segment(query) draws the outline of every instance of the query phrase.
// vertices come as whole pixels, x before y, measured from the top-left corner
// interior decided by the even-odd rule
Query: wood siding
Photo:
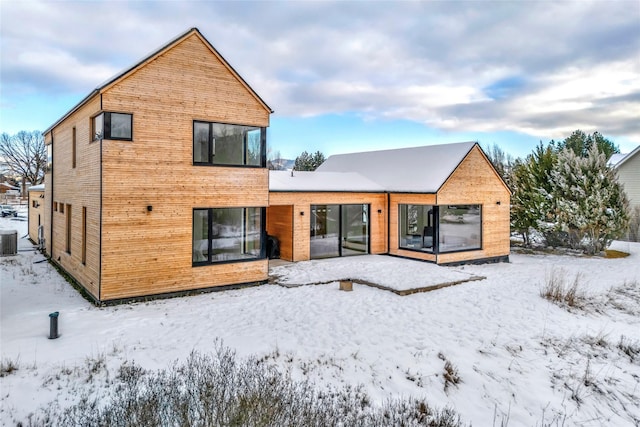
[[[46,218],[47,252],[51,255],[51,259],[63,268],[95,298],[99,300],[100,238],[100,142],[90,142],[91,124],[91,116],[100,110],[100,97],[95,96],[45,136],[47,141],[53,140],[53,171],[45,175],[45,212]],[[87,207],[86,264],[82,264],[82,207]],[[71,206],[70,254],[66,251],[67,223],[67,209],[63,214],[60,208],[62,204]],[[75,126],[76,132],[76,168],[73,167],[73,130]],[[58,211],[51,212],[51,201],[58,204]],[[53,225],[53,236],[49,232],[49,224]]]
[[[267,280],[268,264],[266,260],[192,267],[192,222],[194,208],[239,207],[266,207],[268,202],[268,171],[263,168],[193,166],[193,120],[260,126],[269,126],[269,113],[196,34],[193,34],[107,89],[102,95],[103,111],[133,113],[133,141],[103,140],[103,201],[102,282],[100,299],[107,300]]]
[[[630,205],[631,208],[640,207],[640,151],[635,153],[634,157],[627,159],[617,170],[619,182],[623,184],[626,193],[629,199]]]
[[[45,225],[45,207],[44,190],[40,191],[36,190],[30,190],[28,193],[29,196],[28,201],[28,231],[29,239],[36,244],[38,244],[38,225]],[[37,206],[38,207],[34,207],[34,201]]]
[[[267,209],[267,233],[272,236],[276,237],[279,241],[280,253],[280,258],[285,260],[292,261],[293,259],[293,243],[294,239],[293,232],[293,205],[276,206],[270,205]]]
[[[509,242],[510,224],[510,192],[479,148],[475,146],[451,175],[436,194],[409,194],[395,193],[390,195],[389,230],[390,254],[440,263],[441,264],[461,262],[508,256],[510,252]],[[404,250],[399,248],[399,204],[446,205],[476,204],[482,206],[482,249],[450,253],[431,254],[418,251]]]
[[[508,256],[510,252],[510,192],[479,148],[475,146],[443,185],[437,194],[437,205],[478,204],[482,206],[482,250],[438,254],[437,260],[438,264],[459,262],[498,257]]]
[[[310,227],[311,205],[321,204],[370,204],[370,254],[379,254],[386,253],[387,249],[386,194],[382,193],[362,193],[312,192],[271,192],[269,196],[269,206],[287,206],[292,207],[293,227],[292,235],[293,241],[291,245],[293,249],[293,254],[291,258],[282,258],[294,261],[310,260]],[[267,214],[278,212],[270,209]],[[282,239],[286,239],[287,235],[283,234]],[[284,245],[290,245],[287,241]]]

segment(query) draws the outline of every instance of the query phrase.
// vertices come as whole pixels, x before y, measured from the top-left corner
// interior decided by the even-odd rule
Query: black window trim
[[[436,255],[439,254],[447,254],[461,252],[468,252],[482,250],[483,248],[483,205],[480,203],[464,203],[453,205],[450,204],[444,205],[418,204],[414,203],[398,203],[398,231],[398,249],[416,252]],[[480,228],[479,247],[452,250],[448,251],[440,251],[440,206],[478,206],[480,211]],[[402,236],[400,226],[401,222],[399,217],[401,211],[400,207],[401,205],[433,206],[434,226],[434,234],[433,238],[434,242],[433,246],[433,250],[430,251],[406,247],[401,246]]]
[[[241,209],[256,208],[260,209],[260,219],[261,223],[260,238],[260,253],[258,257],[254,258],[244,258],[231,260],[217,261],[212,261],[213,243],[212,239],[208,237],[208,259],[205,261],[194,262],[192,257],[192,267],[207,266],[226,264],[248,262],[253,262],[267,259],[266,246],[267,235],[266,230],[266,207],[252,206],[239,206],[235,207],[211,207],[207,208],[203,207],[194,207],[192,210],[192,234],[193,232],[193,220],[195,216],[195,211],[198,210],[207,211],[207,235],[210,236],[213,234],[213,217],[212,213],[214,209]],[[243,222],[246,222],[246,215],[243,215]],[[193,237],[191,245],[193,251]],[[242,228],[246,229],[246,225]]]
[[[110,140],[129,141],[133,141],[134,137],[133,132],[134,128],[134,124],[133,113],[129,113],[116,111],[101,111],[101,112],[91,117],[91,142],[102,140]],[[131,138],[112,137],[110,124],[111,122],[111,114],[117,114],[126,115],[130,116],[131,120]],[[95,119],[102,114],[103,118],[101,133],[101,137],[97,138],[96,139]]]
[[[267,127],[247,124],[213,121],[198,120],[194,119],[192,125],[192,162],[194,166],[219,167],[257,168],[256,169],[266,168],[266,139]],[[246,165],[247,143],[246,133],[243,138],[243,164],[222,164],[210,162],[196,161],[195,158],[194,142],[195,138],[195,129],[196,123],[206,124],[209,125],[208,146],[209,153],[211,153],[213,149],[213,124],[218,124],[234,126],[239,126],[254,127],[260,129],[260,165]]]

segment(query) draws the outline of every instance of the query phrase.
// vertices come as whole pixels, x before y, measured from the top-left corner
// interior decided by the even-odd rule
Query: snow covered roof
[[[478,143],[472,142],[457,143],[355,153],[330,156],[316,171],[321,172],[343,172],[350,171],[358,173],[380,185],[387,191],[403,192],[436,193],[442,185],[470,151]]]
[[[44,191],[45,189],[45,185],[43,182],[42,184],[36,185],[29,187],[27,191]]]
[[[613,167],[623,159],[625,158],[626,154],[615,153],[611,155],[611,156],[607,162],[608,166]]]
[[[620,155],[616,154],[612,155],[612,157],[609,162],[610,162],[609,164],[614,166],[616,168],[620,167],[620,166],[640,152],[640,146],[638,146],[631,152],[625,155]],[[621,158],[614,163],[611,162],[611,160],[615,156],[622,156],[622,158]]]
[[[361,192],[383,192],[384,188],[374,182],[355,172],[320,172],[316,171],[312,172],[306,171],[269,171],[269,191],[303,191],[346,192],[350,191]]]

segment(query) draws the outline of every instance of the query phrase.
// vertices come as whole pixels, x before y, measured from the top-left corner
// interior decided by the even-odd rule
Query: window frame
[[[252,262],[267,259],[266,246],[266,207],[244,206],[239,207],[218,207],[214,208],[196,207],[192,208],[192,239],[192,267],[217,265],[224,264],[246,262]],[[252,258],[241,258],[225,260],[214,260],[213,257],[213,211],[217,209],[243,209],[242,217],[243,224],[242,229],[246,231],[246,209],[259,209],[260,215],[260,247],[259,256]],[[207,260],[203,261],[193,261],[194,243],[193,235],[194,233],[195,211],[207,211]],[[243,241],[246,241],[246,234],[243,234]]]
[[[232,167],[249,168],[266,168],[266,153],[267,137],[266,139],[267,128],[263,126],[259,126],[235,123],[219,122],[215,122],[200,120],[193,120],[192,125],[192,162],[194,166]],[[242,150],[243,164],[232,164],[216,163],[212,161],[196,161],[196,154],[195,143],[196,133],[196,124],[203,124],[208,125],[209,130],[207,139],[209,158],[214,150],[214,143],[215,139],[213,135],[213,125],[220,125],[246,127],[251,127],[260,131],[260,165],[247,164],[247,138],[243,138],[243,146]]]
[[[482,250],[483,246],[483,208],[482,204],[459,204],[455,205],[439,205],[449,207],[454,206],[477,206],[479,211],[479,230],[478,241],[479,243],[477,247],[471,247],[462,249],[448,250],[440,250],[440,236],[441,232],[440,219],[441,212],[439,208],[437,213],[438,217],[437,221],[438,227],[438,254],[445,254],[461,252],[465,252]]]
[[[134,126],[133,113],[116,112],[108,111],[103,111],[91,118],[92,142],[102,140],[110,140],[133,141],[133,134]],[[130,117],[130,137],[114,137],[112,134],[111,124],[112,120],[112,114],[122,115]],[[100,132],[98,132],[96,121],[100,117],[102,117],[102,129],[99,129]]]
[[[477,204],[440,205],[407,203],[398,203],[397,213],[398,217],[398,227],[397,231],[398,235],[398,249],[420,253],[437,254],[447,254],[461,252],[479,251],[483,249],[483,205],[479,203]],[[477,247],[452,250],[441,250],[440,245],[441,226],[440,215],[440,208],[446,206],[477,206],[479,210],[479,234],[478,238],[479,244]],[[433,206],[433,243],[432,250],[419,249],[411,247],[401,246],[402,239],[403,235],[402,230],[402,226],[406,219],[401,218],[402,209],[401,206],[421,206],[419,207],[429,206]]]

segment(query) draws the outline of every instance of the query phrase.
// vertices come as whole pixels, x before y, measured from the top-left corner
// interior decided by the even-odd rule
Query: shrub
[[[0,363],[0,377],[4,377],[9,375],[15,372],[19,367],[19,359],[14,360],[6,358],[3,358],[1,362]]]
[[[623,335],[622,335],[618,344],[617,348],[629,357],[632,364],[640,354],[640,342],[636,341],[632,341],[627,338]]]
[[[359,388],[351,388],[320,390],[308,381],[294,382],[288,373],[282,373],[273,366],[253,358],[238,359],[232,350],[218,345],[214,354],[208,355],[193,352],[184,363],[175,365],[168,369],[151,372],[125,361],[106,396],[91,395],[85,391],[77,404],[63,411],[51,406],[34,422],[38,425],[82,426],[129,426],[133,425],[172,426],[327,426],[331,425],[380,427],[389,425],[454,427],[462,425],[459,416],[452,409],[435,410],[422,400],[410,399],[388,401],[381,407],[371,406],[369,397]]]
[[[579,289],[581,278],[581,274],[577,273],[572,283],[568,283],[564,271],[554,269],[547,277],[544,285],[540,293],[542,297],[560,306],[565,306],[577,308],[584,308],[585,299],[584,295]]]
[[[457,386],[461,381],[457,368],[441,353],[439,352],[438,357],[445,362],[444,367],[443,377],[445,382],[444,383],[444,391],[447,392],[450,386]]]

